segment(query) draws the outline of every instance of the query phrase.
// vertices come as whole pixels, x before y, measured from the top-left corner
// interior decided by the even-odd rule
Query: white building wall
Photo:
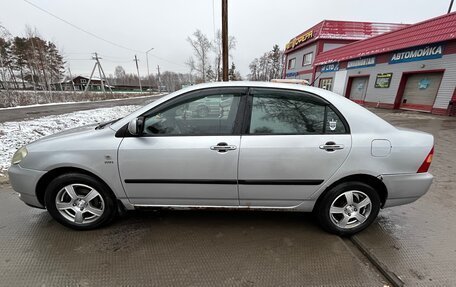
[[[316,44],[314,44],[307,47],[298,50],[288,54],[287,57],[287,61],[286,65],[287,65],[286,73],[304,71],[304,70],[308,70],[313,68],[313,63],[315,59],[316,53]],[[313,53],[313,55],[312,64],[310,65],[302,66],[303,58],[304,55],[311,52]],[[288,69],[288,61],[293,58],[296,58],[296,65],[294,69]]]
[[[419,61],[400,63],[396,64],[382,63],[372,67],[352,69],[347,70],[347,78],[345,82],[343,95],[345,95],[349,77],[357,75],[370,75],[365,101],[379,103],[394,104],[398,91],[401,79],[404,72],[413,72],[444,69],[445,71],[443,77],[434,106],[434,108],[439,108],[446,109],[455,89],[456,83],[456,54],[451,54],[449,55],[443,55],[443,57],[439,59],[435,59]],[[389,88],[375,88],[376,75],[381,73],[393,73],[391,83]]]
[[[325,52],[336,48],[340,48],[339,47],[347,45],[346,43],[324,43],[323,48],[323,52]]]

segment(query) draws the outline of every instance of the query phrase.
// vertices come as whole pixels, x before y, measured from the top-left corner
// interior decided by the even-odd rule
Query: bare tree
[[[120,84],[124,82],[126,78],[126,74],[125,69],[121,66],[116,66],[115,69],[114,73],[115,81],[113,81],[117,84]]]
[[[222,63],[222,35],[220,30],[217,30],[214,41],[213,42],[212,48],[215,55],[214,64],[216,76],[216,81],[221,81],[222,79],[222,67],[221,69]],[[230,52],[236,48],[236,38],[233,36],[229,36],[228,45],[229,55],[231,59],[233,57],[232,56]]]
[[[208,40],[207,36],[198,29],[193,33],[193,37],[188,37],[187,40],[193,48],[193,52],[196,59],[196,61],[192,56],[186,64],[189,66],[191,71],[196,71],[201,78],[202,82],[206,82],[206,75],[209,65],[209,52],[212,47],[212,43]]]
[[[249,64],[250,72],[249,79],[255,81],[269,81],[276,78],[281,78],[282,68],[283,70],[283,64],[282,60],[283,56],[283,51],[281,51],[278,45],[274,45],[272,50],[263,54],[260,58],[256,58]]]

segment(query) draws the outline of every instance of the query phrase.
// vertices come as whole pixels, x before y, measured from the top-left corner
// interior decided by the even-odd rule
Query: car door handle
[[[223,143],[219,143],[215,146],[211,146],[210,149],[213,150],[221,152],[225,152],[229,150],[236,150],[237,148],[237,147],[233,145],[228,145],[227,143],[221,142]]]
[[[344,145],[340,144],[336,144],[335,142],[327,142],[326,144],[322,145],[319,146],[319,148],[327,151],[331,151],[340,150],[344,148]]]

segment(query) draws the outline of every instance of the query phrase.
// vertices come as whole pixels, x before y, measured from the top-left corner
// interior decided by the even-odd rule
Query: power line
[[[64,57],[65,60],[76,61],[91,61],[91,59],[85,58],[70,58]]]
[[[22,0],[32,6],[49,15],[67,24],[80,31],[100,40],[115,46],[126,50],[135,52],[139,53],[143,53],[145,51],[141,51],[129,48],[111,41],[99,36],[76,25],[42,8],[28,0]],[[149,54],[153,57],[174,65],[182,67],[187,68],[187,66],[174,62],[158,56],[151,54]],[[80,54],[78,53],[67,53],[70,54]]]
[[[129,63],[132,61],[130,60],[110,60],[105,57],[104,60],[106,62],[117,64]]]
[[[27,0],[22,0],[32,6],[49,15],[71,26],[76,29],[85,33],[93,37],[110,44],[123,49],[135,52],[143,52],[133,49],[129,48],[111,41],[97,35],[91,32],[79,27],[76,25],[52,13],[46,10]]]
[[[91,54],[91,52],[65,52],[65,51],[62,53],[69,55],[84,55]]]
[[[171,64],[186,68],[187,69],[188,67],[184,65],[171,61],[161,57],[157,56],[153,54],[150,54],[152,57],[162,60]]]

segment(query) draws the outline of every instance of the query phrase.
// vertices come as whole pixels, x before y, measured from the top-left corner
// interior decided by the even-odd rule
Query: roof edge
[[[452,16],[456,14],[456,11],[449,13],[445,14],[432,18],[424,20],[414,24],[406,24],[409,25],[404,27],[393,31],[384,33],[351,43],[347,44],[340,48],[350,47],[354,45],[358,45],[359,43],[363,43],[379,37],[383,37],[386,35],[403,31],[407,29],[411,29],[419,25],[422,25],[428,22],[435,21],[439,19]],[[318,55],[314,64],[315,65],[322,65],[330,63],[340,61],[338,60],[327,60],[318,62],[317,59],[322,57],[326,54],[330,54],[338,49],[333,49],[335,50],[330,50],[322,53]],[[398,50],[396,49],[392,50],[388,49],[384,51],[368,53],[351,57],[348,57],[341,61],[344,61],[361,57],[386,53]],[[436,41],[428,43],[431,44],[437,43],[442,41]]]

